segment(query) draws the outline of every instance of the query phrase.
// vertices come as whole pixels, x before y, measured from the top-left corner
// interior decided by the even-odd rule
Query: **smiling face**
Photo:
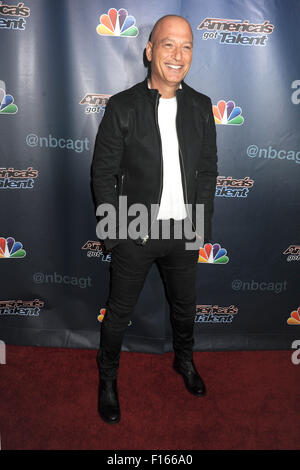
[[[184,19],[180,17],[166,17],[160,22],[154,30],[151,39],[147,44],[146,49],[146,55],[149,62],[151,62],[151,87],[159,90],[163,97],[169,97],[174,96],[176,90],[186,75],[190,67],[192,59],[193,39],[191,28],[188,22]]]

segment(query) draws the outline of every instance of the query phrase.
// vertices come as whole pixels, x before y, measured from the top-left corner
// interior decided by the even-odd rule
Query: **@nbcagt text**
[[[145,463],[149,465],[155,464],[158,465],[165,465],[192,464],[192,455],[188,454],[175,454],[161,453],[157,454],[151,453],[147,458],[139,456],[124,456],[116,454],[107,458],[107,464],[116,465],[129,465],[138,468],[140,465]]]

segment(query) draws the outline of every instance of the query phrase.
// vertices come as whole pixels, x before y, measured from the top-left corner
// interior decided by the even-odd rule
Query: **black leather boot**
[[[101,418],[106,422],[112,424],[120,422],[120,409],[118,397],[117,386],[117,380],[115,379],[108,380],[100,379],[99,386],[98,407],[98,411]]]
[[[204,396],[206,393],[206,388],[204,383],[197,371],[193,362],[194,361],[180,361],[175,358],[173,364],[173,369],[183,377],[186,388],[191,394],[198,396]]]

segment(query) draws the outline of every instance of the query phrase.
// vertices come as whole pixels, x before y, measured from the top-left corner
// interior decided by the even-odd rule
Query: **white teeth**
[[[177,65],[167,64],[168,67],[175,69],[179,69],[183,66]]]

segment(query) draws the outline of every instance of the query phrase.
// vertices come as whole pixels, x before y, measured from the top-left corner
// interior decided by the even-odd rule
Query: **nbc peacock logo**
[[[127,37],[135,37],[139,34],[139,30],[135,25],[136,20],[132,15],[128,15],[127,9],[122,8],[118,10],[114,8],[110,8],[107,14],[102,14],[100,17],[100,23],[96,29],[97,33],[102,36]]]
[[[16,242],[14,238],[10,237],[6,238],[6,239],[2,237],[0,239],[0,259],[17,258],[23,258],[26,256],[26,252],[23,248],[23,247],[22,243],[18,242]]]
[[[228,263],[229,259],[227,255],[227,250],[223,248],[221,248],[220,244],[216,243],[212,245],[211,243],[206,243],[199,251],[198,263],[219,264],[224,264]]]
[[[18,108],[16,104],[14,103],[14,99],[12,95],[6,93],[6,86],[4,81],[0,80],[0,114],[15,114],[18,112]]]
[[[100,308],[99,313],[97,317],[97,319],[100,323],[101,322],[104,320],[104,317],[106,313],[106,308]]]
[[[293,310],[290,315],[290,316],[287,321],[288,324],[291,325],[300,325],[300,307],[298,307],[297,310]]]
[[[97,316],[97,320],[101,323],[103,322],[104,318],[107,313],[107,308],[100,307],[99,312]],[[132,320],[129,320],[128,325],[129,326],[133,325],[132,324]]]
[[[213,105],[213,113],[216,124],[227,125],[241,125],[244,123],[244,119],[242,115],[242,110],[240,106],[235,106],[235,102],[230,100],[231,101],[219,100],[217,105]]]

